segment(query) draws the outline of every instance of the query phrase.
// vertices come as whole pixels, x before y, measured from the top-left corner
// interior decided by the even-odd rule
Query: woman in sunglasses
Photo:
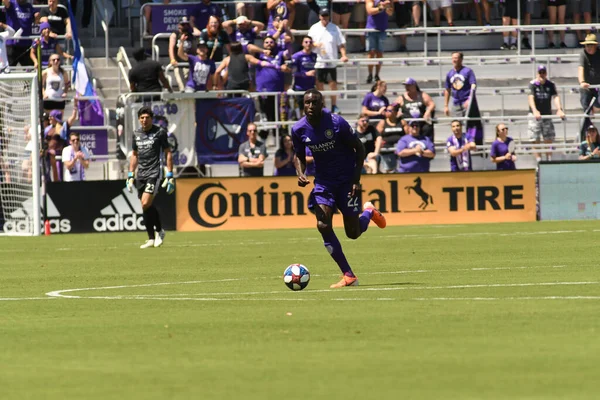
[[[56,53],[58,56],[70,59],[74,58],[63,50],[57,39],[50,36],[51,28],[49,22],[42,22],[40,25],[40,36],[38,39],[34,40],[30,50],[30,58],[32,59],[34,67],[37,69],[38,63],[38,55],[37,57],[38,47],[40,47],[40,55],[42,67],[48,67],[50,58]]]
[[[51,110],[64,110],[65,106],[66,94],[71,85],[70,80],[65,70],[61,67],[59,54],[53,53],[48,60],[50,65],[42,73],[42,91],[44,112],[48,112]]]
[[[505,124],[501,123],[496,126],[496,138],[491,147],[490,154],[492,162],[496,164],[497,170],[515,170],[516,168],[515,162],[518,157],[508,150],[512,147],[513,139],[508,136],[508,128]]]

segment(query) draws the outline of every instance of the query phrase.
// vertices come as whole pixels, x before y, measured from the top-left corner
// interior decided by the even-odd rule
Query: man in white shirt
[[[71,145],[64,148],[62,152],[62,160],[64,169],[63,174],[63,181],[68,182],[85,180],[85,171],[89,166],[89,158],[90,158],[88,150],[80,144],[80,137],[79,133],[71,133],[70,138]]]
[[[308,34],[313,40],[314,52],[317,53],[317,61],[315,65],[316,75],[316,86],[319,91],[323,90],[324,83],[328,83],[330,90],[337,91],[337,75],[336,68],[337,62],[329,62],[338,59],[338,49],[341,54],[340,61],[347,62],[346,49],[345,47],[346,41],[338,26],[330,22],[330,18],[329,9],[325,8],[320,10],[319,17],[320,21],[311,26]],[[331,95],[331,109],[332,113],[339,113],[339,109],[336,104],[337,96]]]

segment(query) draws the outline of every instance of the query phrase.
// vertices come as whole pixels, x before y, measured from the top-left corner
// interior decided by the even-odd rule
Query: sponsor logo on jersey
[[[140,202],[137,197],[137,189],[130,193],[124,188],[121,194],[112,199],[110,204],[103,208],[100,213],[103,217],[96,218],[93,222],[93,229],[98,232],[131,231],[144,230],[145,228],[142,215],[143,211]]]

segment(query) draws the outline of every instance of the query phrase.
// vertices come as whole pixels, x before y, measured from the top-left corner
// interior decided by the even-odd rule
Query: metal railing
[[[125,49],[121,46],[118,51],[116,57],[119,70],[119,95],[123,94],[122,93],[122,78],[124,78],[126,85],[127,89],[130,90],[130,83],[128,75],[128,71],[132,68],[129,58]]]
[[[101,10],[98,2],[94,1],[94,16],[97,17],[98,15],[102,16],[100,20],[101,26],[104,31],[105,49],[105,59],[106,67],[110,66],[109,65],[109,28],[108,13],[107,9]],[[94,32],[94,37],[98,36],[97,35],[96,29],[96,25],[94,22],[93,26]]]

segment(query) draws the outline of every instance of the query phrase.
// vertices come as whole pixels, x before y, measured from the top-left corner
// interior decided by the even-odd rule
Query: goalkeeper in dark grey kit
[[[129,171],[126,186],[131,193],[134,185],[136,186],[143,210],[143,217],[149,239],[139,247],[143,249],[161,246],[164,240],[165,234],[161,224],[159,214],[153,202],[156,195],[162,178],[161,157],[161,151],[164,151],[167,170],[166,177],[162,185],[170,195],[175,191],[175,182],[173,176],[173,164],[171,151],[166,130],[158,125],[153,124],[153,113],[150,107],[143,106],[138,112],[138,117],[141,127],[134,131]],[[134,175],[137,167],[137,177]]]

